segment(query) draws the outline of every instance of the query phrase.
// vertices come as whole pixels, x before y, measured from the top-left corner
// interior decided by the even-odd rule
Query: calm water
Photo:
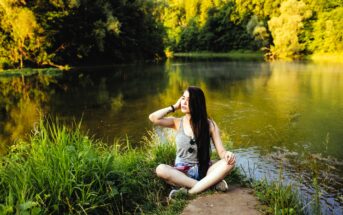
[[[249,177],[277,179],[281,170],[285,183],[295,183],[302,194],[304,202],[310,202],[315,192],[313,178],[318,178],[321,201],[321,206],[323,214],[343,214],[343,68],[343,64],[283,63],[203,61],[170,61],[163,65],[131,65],[106,68],[90,68],[65,73],[59,76],[35,75],[26,78],[0,77],[0,150],[3,154],[11,142],[28,134],[41,115],[52,115],[68,122],[82,119],[84,129],[89,130],[89,134],[102,139],[110,144],[117,138],[128,138],[134,143],[140,144],[140,140],[152,127],[147,117],[154,110],[174,103],[188,85],[196,85],[201,87],[206,95],[209,114],[217,123],[221,129],[224,142],[232,147],[239,157],[238,166],[243,169]]]

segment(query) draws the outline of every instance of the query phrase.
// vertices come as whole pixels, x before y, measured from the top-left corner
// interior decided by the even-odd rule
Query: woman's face
[[[183,94],[183,96],[181,98],[181,112],[187,114],[191,113],[190,112],[189,107],[189,92],[186,90]]]

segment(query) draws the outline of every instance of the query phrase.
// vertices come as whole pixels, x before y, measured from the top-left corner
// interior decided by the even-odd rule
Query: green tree
[[[235,5],[231,0],[219,8],[213,8],[208,11],[208,18],[205,24],[201,30],[199,37],[199,45],[202,50],[219,51],[225,51],[241,49],[255,49],[256,47],[253,40],[249,35],[246,30],[244,26],[244,21],[240,24],[235,23],[230,19],[232,14],[234,13]]]
[[[257,16],[255,15],[253,15],[250,19],[246,26],[247,32],[254,37],[254,39],[258,42],[258,46],[261,47],[267,47],[269,44],[270,35],[267,28],[265,23],[263,21],[259,20]]]
[[[25,7],[26,1],[24,0],[1,0],[0,3],[0,46],[0,64],[6,63],[10,66],[19,66],[21,69],[24,65],[24,62],[30,61],[40,65],[43,64],[50,63],[50,56],[45,52],[44,48],[46,40],[43,34],[44,32],[40,25],[37,22],[34,13],[29,9]]]
[[[48,1],[48,2],[36,0],[36,3],[32,5],[40,20],[44,25],[53,41],[51,52],[57,53],[55,60],[62,63],[79,64],[118,62],[160,58],[164,57],[163,48],[163,29],[153,16],[154,4],[152,1],[142,1],[138,0],[128,1],[95,0],[73,1],[64,1],[59,4],[58,1]]]
[[[330,11],[319,14],[318,19],[314,24],[313,36],[313,40],[310,45],[311,51],[317,53],[328,53],[343,52],[343,7],[338,7]]]
[[[273,45],[270,50],[271,52],[271,58],[289,59],[296,58],[300,57],[301,52],[305,49],[304,43],[300,43],[298,37],[302,32],[304,23],[302,22],[311,16],[311,11],[308,9],[303,1],[293,0],[288,0],[282,3],[280,9],[280,16],[276,17],[272,17],[268,24],[270,30],[273,38]]]
[[[259,19],[268,19],[271,17],[278,16],[280,13],[279,9],[281,4],[284,0],[235,0],[235,5],[236,5],[235,9],[238,13],[239,14],[238,19],[242,19],[246,16],[256,15]]]
[[[163,23],[166,29],[167,34],[166,45],[173,51],[183,52],[192,51],[227,51],[235,49],[255,49],[258,45],[246,31],[244,25],[246,24],[246,20],[236,23],[232,20],[232,16],[235,15],[235,4],[233,0],[205,0],[201,1],[197,0],[167,0],[165,6],[162,18]]]

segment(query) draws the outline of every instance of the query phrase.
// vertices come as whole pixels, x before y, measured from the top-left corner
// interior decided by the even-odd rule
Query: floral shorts
[[[196,180],[200,180],[199,179],[198,165],[196,164],[192,164],[181,162],[177,163],[175,163],[174,168],[184,173],[188,176]]]

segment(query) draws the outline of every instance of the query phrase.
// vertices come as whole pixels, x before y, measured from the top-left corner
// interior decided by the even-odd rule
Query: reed
[[[275,181],[269,182],[266,180],[261,180],[253,183],[253,187],[256,195],[261,202],[265,206],[264,211],[268,214],[280,214],[285,215],[300,214],[304,214],[304,213],[301,201],[299,200],[298,193],[294,190],[292,185],[286,185],[279,181]]]

